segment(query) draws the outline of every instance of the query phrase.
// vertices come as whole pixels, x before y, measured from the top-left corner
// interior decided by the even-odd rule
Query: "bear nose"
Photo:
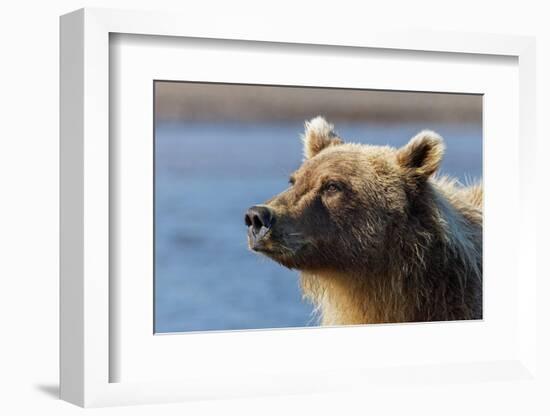
[[[273,222],[273,212],[269,207],[261,205],[253,206],[248,209],[245,215],[245,224],[250,228],[254,234],[258,234],[264,226],[267,230],[272,226]]]

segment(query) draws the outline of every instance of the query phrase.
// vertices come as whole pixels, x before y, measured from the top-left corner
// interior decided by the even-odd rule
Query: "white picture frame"
[[[61,17],[61,398],[84,407],[188,400],[196,398],[230,397],[339,390],[363,385],[394,384],[442,381],[523,380],[536,378],[536,306],[535,302],[536,272],[534,268],[536,218],[531,214],[536,203],[530,173],[534,170],[535,48],[534,39],[526,37],[454,33],[364,31],[361,36],[343,31],[334,33],[322,30],[303,32],[300,27],[288,27],[281,31],[280,26],[243,21],[238,26],[220,19],[216,24],[207,25],[176,14],[93,9],[83,9]],[[444,56],[468,55],[474,64],[478,56],[505,56],[516,60],[518,95],[503,95],[508,98],[517,98],[519,104],[508,121],[520,131],[499,131],[503,138],[509,133],[511,145],[518,144],[520,153],[501,151],[501,157],[518,163],[508,174],[517,187],[512,194],[512,213],[518,222],[510,254],[514,257],[512,274],[522,270],[522,278],[511,281],[506,296],[514,296],[512,347],[494,352],[494,359],[489,358],[489,350],[454,362],[442,355],[434,362],[424,359],[385,363],[380,368],[370,361],[355,368],[335,361],[320,369],[293,367],[265,368],[258,372],[248,369],[237,358],[233,367],[223,368],[223,362],[209,370],[194,355],[195,367],[174,367],[174,377],[169,377],[170,368],[154,373],[161,365],[150,366],[143,377],[118,375],[121,361],[131,370],[138,364],[128,348],[112,347],[122,328],[129,326],[127,321],[118,319],[116,292],[125,288],[109,278],[116,273],[116,264],[111,247],[116,219],[113,215],[113,201],[118,198],[112,176],[118,170],[109,138],[117,133],[110,123],[110,96],[113,92],[109,59],[113,34],[157,36],[156,43],[171,38],[257,42],[261,49],[262,42],[276,43],[283,50],[288,45],[330,46],[331,50],[380,50],[421,52]],[[337,337],[350,342],[365,335],[364,327],[356,327],[342,332],[340,328],[326,328],[314,331],[263,331],[233,338],[205,339],[204,334],[186,334],[184,338],[156,337],[155,344],[170,344],[165,351],[185,348],[185,343],[194,343],[196,352],[210,343],[230,342],[235,352],[242,343],[254,343],[264,348],[278,338],[281,346],[291,342],[290,338],[300,336],[300,346],[323,339],[325,343]],[[143,330],[139,328],[127,338],[137,358],[147,361],[141,353],[156,354],[155,350],[146,350]],[[378,338],[380,343],[403,340],[385,325],[369,330],[369,336]],[[414,338],[420,330],[428,337],[447,327],[430,325],[403,327],[398,331]],[[484,328],[468,325],[461,336],[483,337]],[[152,311],[137,299],[132,304],[136,311]],[[150,76],[141,68],[136,70],[136,79]],[[463,328],[457,322],[452,330],[457,337]],[[148,318],[138,313],[136,328]],[[420,90],[432,89],[428,80]],[[499,334],[506,336],[507,329],[499,328]],[[503,167],[495,164],[495,172]],[[510,289],[517,284],[517,293]]]

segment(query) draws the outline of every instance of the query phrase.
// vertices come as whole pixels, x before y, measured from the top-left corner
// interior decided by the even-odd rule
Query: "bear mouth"
[[[270,228],[264,227],[256,231],[252,227],[248,227],[248,245],[252,251],[261,252],[271,251],[270,244],[270,236],[271,232]]]
[[[249,249],[254,252],[267,257],[279,264],[285,267],[292,269],[298,268],[298,264],[297,261],[304,249],[307,245],[305,241],[301,240],[288,239],[283,239],[275,238],[271,233],[267,233],[261,240],[254,240],[249,237],[248,241]]]
[[[278,242],[269,237],[265,237],[260,240],[251,240],[249,237],[249,249],[254,252],[264,255],[278,262],[285,257],[293,256],[294,252],[277,243]]]

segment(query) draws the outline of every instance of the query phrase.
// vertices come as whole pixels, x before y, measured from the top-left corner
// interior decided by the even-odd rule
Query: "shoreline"
[[[376,123],[401,122],[482,124],[482,96],[470,94],[415,92],[320,88],[199,83],[156,81],[155,86],[155,115],[158,121],[217,121],[302,121],[312,118],[311,114],[322,115],[332,122],[372,122]]]

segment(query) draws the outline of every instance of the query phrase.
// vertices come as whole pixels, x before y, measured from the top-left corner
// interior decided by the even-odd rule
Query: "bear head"
[[[245,216],[245,222],[248,228],[248,243],[251,250],[261,253],[287,267],[304,271],[328,270],[344,271],[356,268],[383,269],[391,259],[392,253],[414,227],[418,228],[428,200],[429,180],[439,167],[444,149],[442,139],[434,132],[422,131],[401,148],[346,143],[321,116],[305,123],[303,164],[290,176],[288,189],[262,204],[250,207]]]

